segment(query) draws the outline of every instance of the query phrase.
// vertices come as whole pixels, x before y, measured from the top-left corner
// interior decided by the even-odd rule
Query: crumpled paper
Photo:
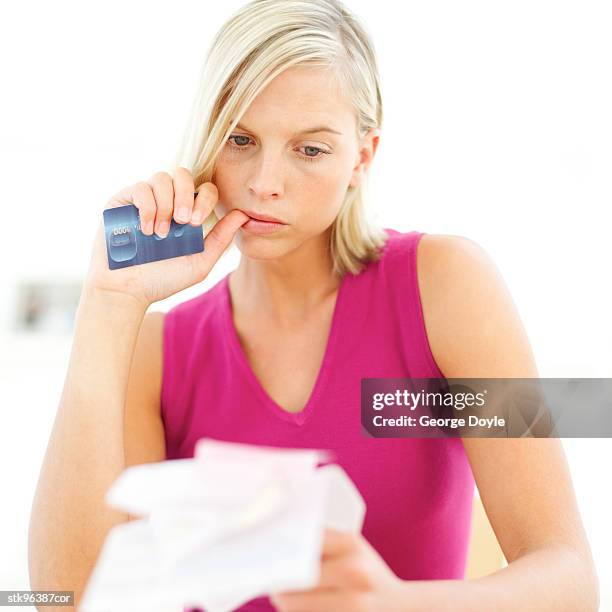
[[[82,612],[182,612],[187,607],[202,607],[208,612],[228,612],[254,598],[281,591],[313,588],[318,583],[323,532],[327,528],[361,532],[366,509],[364,500],[344,470],[338,464],[316,465],[334,458],[329,451],[310,449],[292,449],[258,446],[203,438],[197,442],[193,459],[179,459],[127,467],[108,490],[105,501],[113,507],[143,518],[117,525],[109,531],[78,609]]]

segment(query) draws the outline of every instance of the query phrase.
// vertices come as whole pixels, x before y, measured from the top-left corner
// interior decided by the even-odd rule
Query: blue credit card
[[[141,230],[139,211],[135,205],[129,204],[121,207],[104,209],[103,213],[108,261],[109,268],[112,270],[200,252],[204,250],[203,230],[201,225],[194,227],[188,223],[180,224],[172,219],[169,233],[165,238],[161,238],[154,234],[150,236],[143,234]]]

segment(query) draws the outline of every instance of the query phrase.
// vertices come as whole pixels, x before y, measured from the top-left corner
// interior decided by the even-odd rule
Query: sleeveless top
[[[289,413],[275,403],[262,387],[247,360],[233,322],[228,275],[204,293],[172,307],[165,315],[163,337],[163,371],[161,393],[161,415],[164,422],[167,459],[194,457],[194,444],[202,437],[270,446],[331,449],[367,503],[362,535],[374,547],[397,577],[406,580],[464,579],[474,491],[474,477],[460,438],[371,438],[362,433],[360,405],[361,378],[444,377],[433,358],[426,334],[417,278],[416,259],[418,241],[425,232],[384,229],[388,237],[379,261],[371,262],[358,274],[345,273],[338,291],[324,357],[310,396],[301,413]],[[267,597],[258,597],[238,608],[241,612],[275,610]]]

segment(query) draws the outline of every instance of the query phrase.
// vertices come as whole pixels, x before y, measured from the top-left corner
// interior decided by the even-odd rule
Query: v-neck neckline
[[[337,342],[340,314],[349,274],[348,272],[343,275],[338,288],[325,349],[315,382],[306,403],[299,412],[290,412],[281,407],[266,391],[252,369],[241,343],[233,319],[233,309],[229,283],[229,273],[224,278],[224,318],[230,344],[246,377],[261,401],[275,415],[290,423],[301,425],[309,418],[314,408],[315,403],[329,374],[329,363],[333,355]]]

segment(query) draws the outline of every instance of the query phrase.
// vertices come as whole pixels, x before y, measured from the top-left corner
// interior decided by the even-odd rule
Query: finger
[[[155,232],[160,238],[168,234],[174,203],[174,187],[172,177],[166,172],[156,172],[147,182],[152,188],[156,203],[155,228]]]
[[[212,182],[208,182],[201,185],[198,189],[198,194],[195,201],[191,217],[191,224],[195,226],[201,225],[206,218],[212,211],[218,200],[218,191],[216,186]]]
[[[156,211],[156,201],[151,186],[145,182],[139,182],[123,189],[113,196],[109,201],[106,208],[112,208],[132,204],[138,208],[141,228],[144,234],[151,235],[153,232],[153,227]]]
[[[321,564],[319,581],[316,588],[331,588],[366,589],[370,588],[372,584],[370,572],[362,561],[362,557],[356,555],[348,556],[344,555],[324,558]]]
[[[241,226],[250,219],[243,211],[233,210],[218,221],[206,236],[205,241],[205,247],[202,252],[187,256],[193,262],[198,266],[198,276],[204,279],[219,258],[231,242],[235,234]]]
[[[358,546],[358,537],[356,533],[328,528],[324,532],[322,547],[322,554],[323,558],[344,555],[356,550]]]
[[[186,168],[180,166],[175,169],[173,174],[174,180],[174,221],[181,223],[186,223],[190,221],[191,216],[194,205],[194,190],[195,192],[194,181],[191,172]]]
[[[324,612],[346,610],[357,610],[364,609],[359,600],[359,594],[353,593],[338,589],[310,589],[312,590],[275,593],[270,595],[270,600],[279,612]]]

